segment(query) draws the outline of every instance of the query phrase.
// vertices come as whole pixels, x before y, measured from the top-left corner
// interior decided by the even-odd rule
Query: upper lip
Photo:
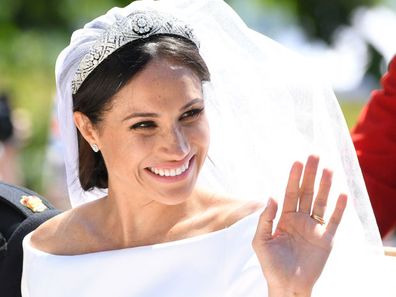
[[[148,168],[165,169],[175,169],[179,168],[183,165],[189,162],[190,160],[193,156],[191,155],[187,155],[186,157],[181,160],[177,161],[173,161],[167,162],[159,163],[153,166],[149,166]]]

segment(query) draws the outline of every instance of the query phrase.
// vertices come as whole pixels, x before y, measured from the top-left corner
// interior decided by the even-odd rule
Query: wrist
[[[268,287],[268,296],[271,297],[310,297],[312,292],[312,290],[306,290],[302,291],[294,290],[289,288],[281,287]]]

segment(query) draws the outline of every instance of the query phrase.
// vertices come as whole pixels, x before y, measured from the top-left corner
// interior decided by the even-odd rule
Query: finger
[[[269,198],[268,202],[266,207],[260,216],[258,223],[257,231],[256,234],[259,238],[261,240],[268,240],[272,239],[273,221],[275,219],[277,211],[278,206],[277,203],[273,198]]]
[[[347,195],[345,194],[340,194],[337,201],[335,209],[326,228],[326,231],[334,236],[336,232],[343,215],[345,209],[347,204]]]
[[[314,191],[314,186],[319,160],[318,156],[311,155],[308,158],[307,162],[305,166],[303,180],[300,190],[299,212],[302,212],[310,214]]]
[[[329,194],[332,182],[332,171],[328,169],[324,169],[322,173],[322,175],[319,188],[318,193],[314,202],[312,213],[314,215],[318,215],[316,216],[322,217],[324,216],[327,205],[328,196]]]
[[[292,167],[290,172],[288,181],[286,189],[285,197],[283,205],[283,209],[282,211],[283,213],[288,212],[295,212],[297,209],[298,200],[299,192],[299,186],[303,169],[303,164],[300,162],[295,162]]]

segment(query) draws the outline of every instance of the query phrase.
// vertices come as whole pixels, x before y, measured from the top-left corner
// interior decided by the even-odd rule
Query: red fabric
[[[391,62],[388,71],[381,79],[382,89],[373,91],[370,100],[361,113],[357,123],[351,132],[370,198],[380,231],[382,238],[396,226],[396,55]]]

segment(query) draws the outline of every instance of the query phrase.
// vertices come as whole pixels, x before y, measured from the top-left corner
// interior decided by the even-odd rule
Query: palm
[[[269,285],[279,287],[289,287],[296,291],[306,292],[311,290],[322,270],[330,253],[333,239],[344,209],[346,200],[341,195],[336,208],[327,226],[323,226],[311,217],[311,208],[312,200],[311,196],[317,165],[311,156],[307,163],[301,188],[298,186],[302,170],[302,164],[293,166],[286,192],[286,196],[282,213],[274,233],[272,233],[272,223],[277,210],[276,202],[272,200],[262,214],[254,241],[254,247]],[[313,207],[312,213],[323,217],[331,182],[331,171],[325,171],[322,177],[321,185]],[[300,165],[301,171],[297,169]],[[297,212],[297,205],[300,206]]]
[[[294,281],[300,285],[306,286],[314,283],[319,276],[331,250],[331,236],[326,236],[322,226],[318,225],[309,215],[296,213],[286,213],[280,220],[274,235],[273,239],[263,242],[262,250],[267,260],[263,264],[263,268],[271,272],[267,277],[276,280],[281,279],[286,282]]]

